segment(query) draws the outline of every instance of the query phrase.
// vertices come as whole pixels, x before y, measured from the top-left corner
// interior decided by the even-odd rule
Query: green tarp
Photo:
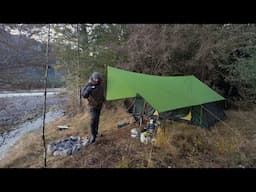
[[[108,66],[107,71],[107,94],[106,96],[107,100],[112,100],[128,98],[136,97],[136,94],[138,94],[144,98],[149,104],[159,112],[161,112],[192,106],[223,100],[225,99],[195,77],[193,75],[189,76],[169,76],[171,77],[150,75],[126,71]]]

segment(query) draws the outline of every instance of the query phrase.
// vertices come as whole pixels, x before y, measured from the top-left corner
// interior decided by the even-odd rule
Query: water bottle
[[[153,133],[154,128],[154,124],[153,119],[150,119],[150,122],[148,128],[150,133]]]

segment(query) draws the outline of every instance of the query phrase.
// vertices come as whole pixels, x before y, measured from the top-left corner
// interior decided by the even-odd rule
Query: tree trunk
[[[77,81],[78,85],[77,83],[78,88],[78,92],[79,96],[78,94],[79,100],[79,108],[81,111],[82,100],[81,93],[81,89],[80,82],[81,84],[80,79],[80,53],[79,48],[80,50],[79,39],[79,24],[77,24],[76,28],[77,26],[77,68],[78,74],[77,78],[79,79],[77,79],[78,83]]]

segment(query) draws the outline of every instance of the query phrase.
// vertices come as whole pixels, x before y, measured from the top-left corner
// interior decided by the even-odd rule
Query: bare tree
[[[81,109],[82,102],[81,91],[81,87],[80,83],[81,85],[80,78],[81,80],[80,75],[80,47],[79,42],[80,44],[79,39],[79,25],[78,23],[76,27],[77,31],[77,73],[78,71],[77,80],[78,95],[79,99],[79,108]]]

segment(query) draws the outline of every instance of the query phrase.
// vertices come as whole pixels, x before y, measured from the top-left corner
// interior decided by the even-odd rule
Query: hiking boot
[[[89,141],[89,144],[93,144],[96,140],[96,137],[92,136]]]

